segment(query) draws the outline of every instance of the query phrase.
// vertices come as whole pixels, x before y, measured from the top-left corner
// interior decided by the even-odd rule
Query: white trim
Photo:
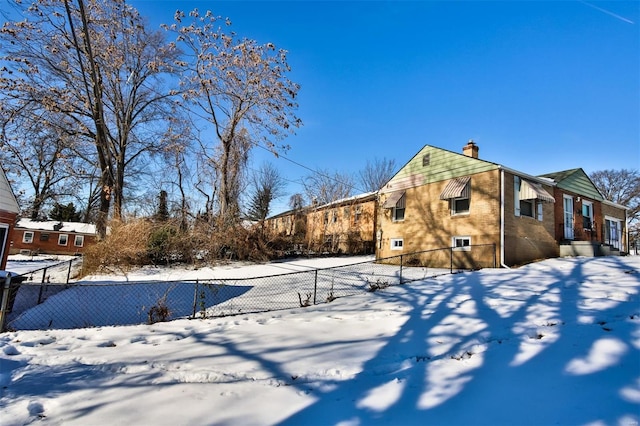
[[[583,199],[582,202],[581,214],[584,218],[584,207],[588,205],[590,213],[589,219],[591,223],[591,227],[593,228],[594,222],[594,204],[592,201],[588,201]],[[584,219],[583,220],[583,228],[584,226]]]
[[[403,238],[392,238],[390,241],[390,249],[393,250],[403,250],[404,248]]]
[[[5,252],[6,244],[9,238],[9,225],[4,223],[0,223],[0,229],[5,229],[5,232],[4,239],[0,239],[0,263],[4,257]]]
[[[563,238],[570,240],[572,240],[575,238],[574,227],[574,217],[575,213],[574,204],[574,200],[573,196],[567,194],[563,194]],[[570,213],[566,209],[566,201],[570,201],[571,209],[571,221],[569,225],[567,222],[567,213]]]
[[[521,186],[521,181],[519,176],[514,176],[514,215],[517,217],[521,216],[520,205],[520,195],[519,197]]]
[[[455,251],[470,251],[471,249],[471,236],[453,236],[452,239],[452,249]],[[457,241],[459,241],[463,242],[463,245],[459,246],[457,245]],[[464,242],[468,242],[468,244],[464,244]]]
[[[58,239],[58,245],[63,246],[67,246],[69,242],[69,235],[67,234],[59,234]],[[65,243],[63,244],[62,245],[61,241],[64,236],[65,240]]]
[[[75,235],[74,238],[74,247],[83,247],[84,245],[84,235]],[[80,244],[78,244],[78,239],[80,239]]]
[[[23,234],[22,243],[27,244],[32,244],[34,240],[35,234],[35,232],[33,231],[24,231]],[[30,238],[28,241],[27,237],[27,234],[30,234]]]

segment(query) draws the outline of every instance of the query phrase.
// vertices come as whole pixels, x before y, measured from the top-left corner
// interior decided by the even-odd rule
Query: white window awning
[[[446,200],[458,198],[469,198],[470,190],[470,176],[469,176],[452,179],[449,181],[440,195],[440,200]]]
[[[542,202],[551,203],[555,203],[554,197],[547,192],[540,184],[535,183],[522,179],[521,183],[519,196],[521,200],[538,200]]]
[[[405,193],[405,191],[397,191],[390,194],[385,201],[382,208],[389,209],[397,207],[401,208],[405,205],[399,206],[397,205],[400,201],[404,204],[404,199],[403,197]]]

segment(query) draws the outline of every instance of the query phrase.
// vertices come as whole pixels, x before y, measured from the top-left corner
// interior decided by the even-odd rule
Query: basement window
[[[391,250],[402,250],[403,248],[403,239],[401,238],[393,238],[395,239],[391,239]]]
[[[467,236],[454,236],[452,240],[452,246],[454,250],[459,251],[470,251],[471,247],[471,237]]]

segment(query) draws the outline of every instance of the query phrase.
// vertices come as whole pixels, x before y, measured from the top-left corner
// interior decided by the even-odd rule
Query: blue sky
[[[136,0],[131,3],[154,24],[171,23],[175,9],[191,10],[196,7],[231,19],[236,33],[288,50],[292,80],[300,84],[299,114],[305,125],[287,140],[292,149],[284,156],[311,168],[355,174],[373,157],[394,159],[402,167],[425,143],[458,152],[470,138],[480,146],[480,157],[533,175],[580,167],[588,173],[603,169],[640,168],[640,2],[534,1],[457,2],[311,1],[166,1]],[[256,152],[255,167],[266,158],[279,168],[287,179],[295,181],[311,172],[281,158],[277,159],[264,152]],[[301,186],[290,182],[288,193],[301,192]],[[283,198],[274,208],[281,211],[287,203]]]

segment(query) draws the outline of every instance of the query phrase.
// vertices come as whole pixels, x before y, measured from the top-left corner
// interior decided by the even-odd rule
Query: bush
[[[148,262],[147,242],[152,229],[152,224],[144,220],[134,220],[129,222],[113,221],[109,224],[109,232],[106,238],[87,248],[84,254],[83,267],[83,276],[95,272],[108,271],[114,268],[126,273],[134,266],[142,265]]]
[[[161,263],[168,264],[174,261],[182,260],[182,256],[177,247],[177,238],[178,230],[174,227],[168,224],[165,224],[152,230],[149,236],[147,246],[147,253],[149,260],[155,264]]]

